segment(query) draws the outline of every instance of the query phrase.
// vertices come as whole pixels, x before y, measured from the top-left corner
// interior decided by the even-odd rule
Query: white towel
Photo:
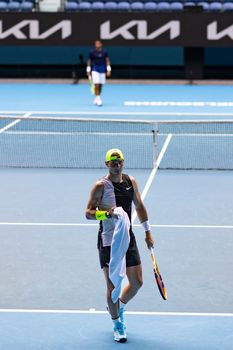
[[[121,283],[125,276],[126,272],[126,261],[125,256],[129,246],[130,239],[129,230],[130,226],[130,222],[127,214],[122,207],[118,207],[114,209],[114,213],[118,218],[114,219],[115,223],[115,227],[112,240],[111,249],[111,256],[109,266],[109,277],[115,288],[112,292],[111,296],[113,303],[116,303],[120,295],[121,291]]]

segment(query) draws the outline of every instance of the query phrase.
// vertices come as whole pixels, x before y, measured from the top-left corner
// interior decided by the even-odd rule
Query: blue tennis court
[[[12,121],[6,118],[0,128],[0,144],[6,146],[2,160],[16,154],[9,165],[0,167],[0,188],[1,192],[0,217],[0,235],[1,239],[0,270],[1,283],[0,292],[0,349],[112,349],[123,346],[132,349],[218,349],[230,350],[233,346],[232,329],[233,325],[232,268],[233,230],[232,187],[232,86],[211,86],[107,85],[103,96],[104,104],[102,108],[93,107],[87,84],[73,85],[0,85],[4,96],[0,116],[13,116],[18,123],[6,129]],[[173,120],[212,120],[224,122],[219,129],[213,123],[199,130],[193,126],[191,132],[186,128],[172,134],[170,142],[163,147],[171,130],[162,130],[159,137],[158,154],[164,153],[159,165],[155,163],[155,167],[145,164],[142,169],[133,164],[143,162],[142,158],[149,146],[143,141],[138,150],[144,149],[137,161],[131,164],[131,152],[127,153],[130,166],[125,170],[137,179],[149,216],[156,244],[155,249],[168,294],[168,301],[162,301],[154,280],[151,262],[144,240],[143,229],[135,218],[134,229],[141,255],[144,284],[136,297],[127,306],[126,317],[129,341],[124,345],[114,343],[112,335],[112,322],[106,310],[105,297],[105,280],[99,264],[96,246],[98,226],[96,222],[87,221],[84,214],[89,192],[95,181],[106,173],[104,166],[91,163],[85,168],[73,167],[68,164],[63,167],[36,167],[38,154],[33,153],[36,145],[40,145],[45,160],[49,162],[54,155],[48,157],[48,150],[52,148],[51,139],[59,139],[65,155],[67,141],[73,137],[74,126],[53,131],[48,123],[38,130],[36,124],[26,123],[27,129],[20,129],[24,121],[25,115],[31,118],[42,117],[57,118],[112,119],[162,121]],[[22,153],[27,154],[28,167],[13,166]],[[96,150],[93,135],[89,135],[88,146],[92,156]],[[182,169],[191,158],[198,169]],[[9,91],[14,91],[17,98],[10,102]],[[128,134],[136,133],[139,138],[138,131],[126,130]],[[110,134],[105,148],[112,142]],[[80,158],[85,156],[83,144]],[[148,130],[142,136],[145,141]],[[55,158],[60,160],[59,151]],[[203,163],[207,164],[206,168],[202,169]],[[131,145],[136,147],[138,140]]]

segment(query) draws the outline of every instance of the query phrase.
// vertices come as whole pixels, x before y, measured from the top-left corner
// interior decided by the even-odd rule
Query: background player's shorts
[[[101,73],[94,71],[92,71],[92,80],[93,84],[105,84],[106,79],[106,75],[105,73]]]

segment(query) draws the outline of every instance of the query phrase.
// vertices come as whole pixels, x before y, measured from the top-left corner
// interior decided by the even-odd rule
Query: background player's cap
[[[122,151],[118,149],[112,149],[108,150],[106,154],[105,161],[108,162],[114,160],[124,160],[124,157]]]

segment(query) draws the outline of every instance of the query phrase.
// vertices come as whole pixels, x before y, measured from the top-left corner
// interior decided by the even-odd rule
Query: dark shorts
[[[135,237],[133,233],[130,233],[130,242],[129,247],[126,253],[126,267],[130,267],[140,265],[141,261],[136,241]],[[99,256],[100,264],[101,268],[105,267],[109,267],[110,258],[111,248],[110,246],[104,247],[102,245],[102,241],[100,233],[98,236],[98,244]]]

